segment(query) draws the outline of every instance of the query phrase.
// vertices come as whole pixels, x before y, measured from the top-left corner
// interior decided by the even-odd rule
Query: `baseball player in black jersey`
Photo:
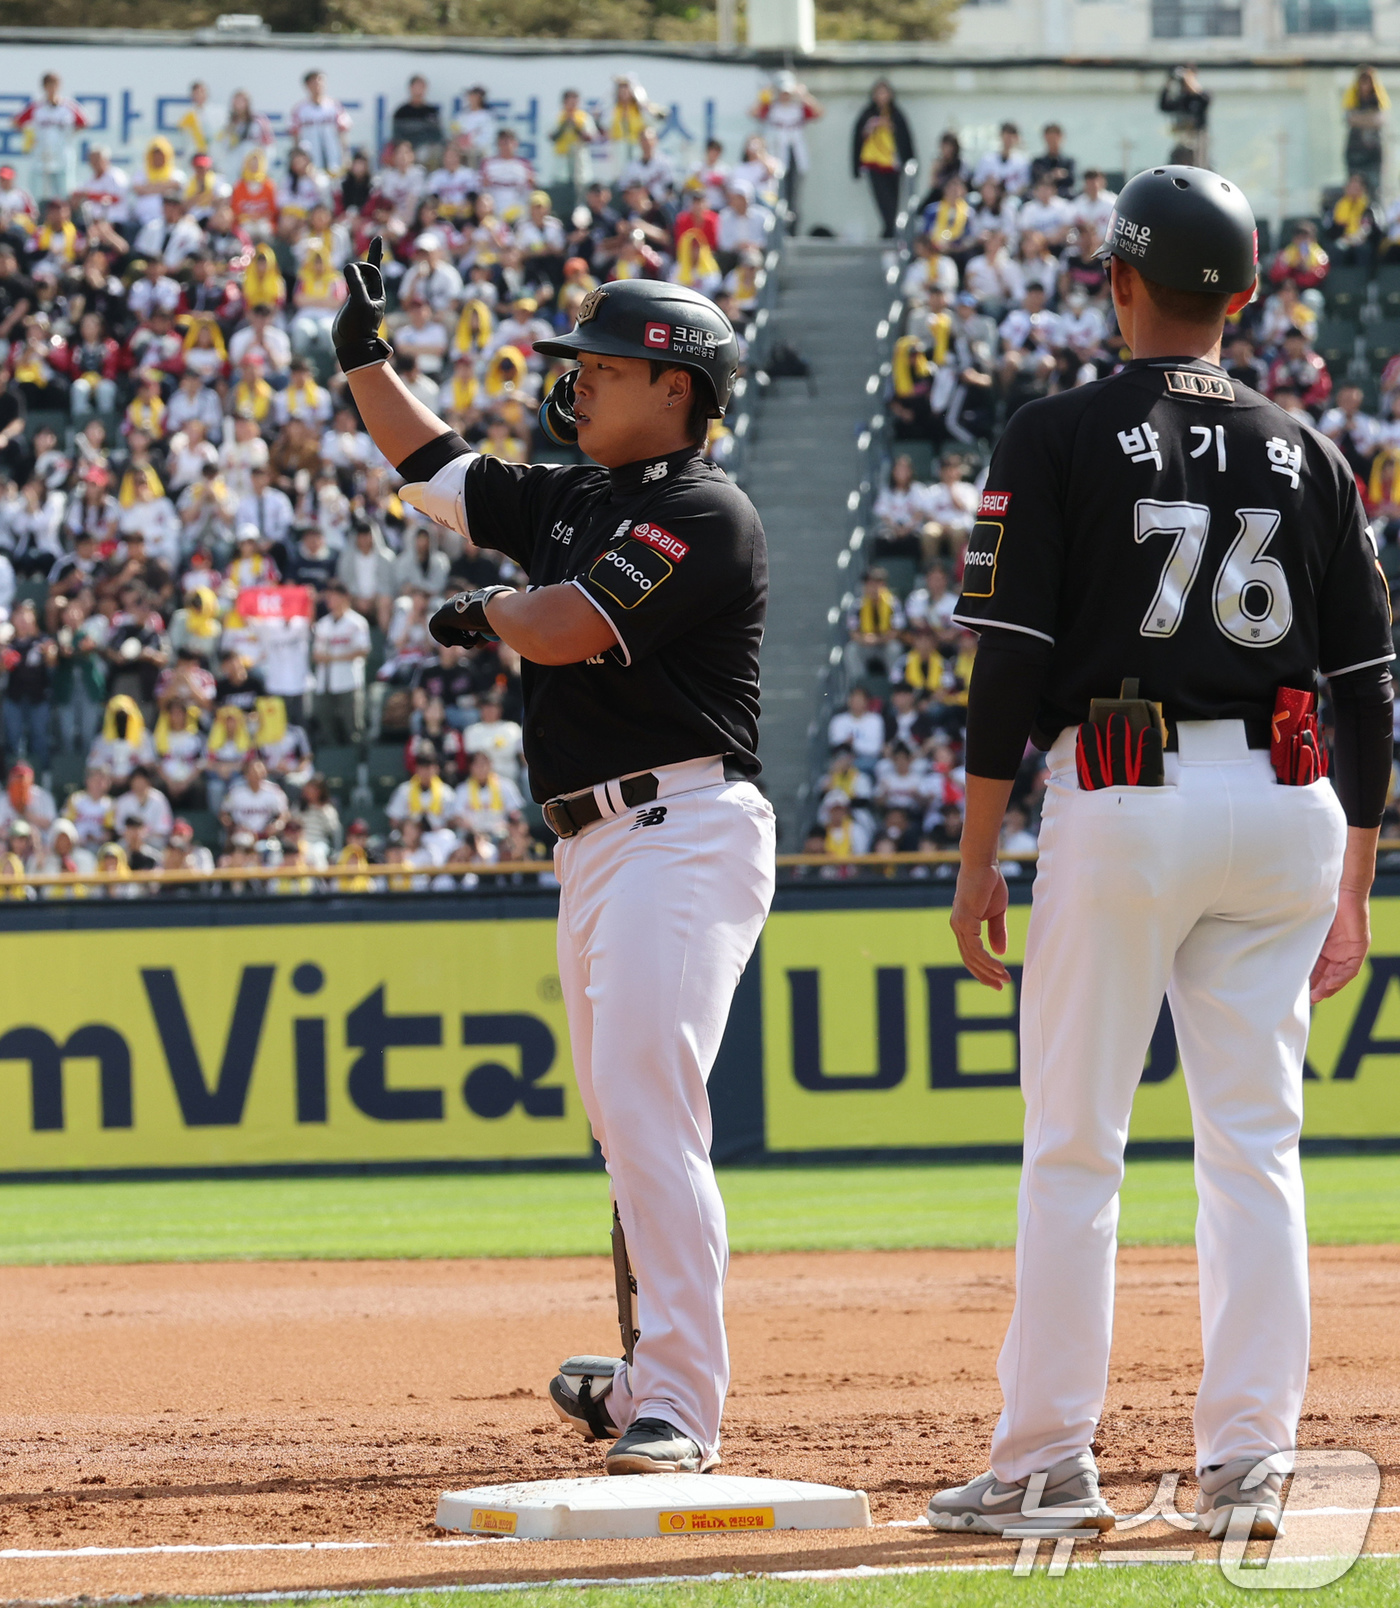
[[[1112,377],[1023,407],[995,450],[954,618],[981,633],[968,702],[967,815],[952,925],[970,972],[994,989],[1004,986],[1006,887],[996,867],[997,832],[1027,739],[1049,751],[1049,778],[1020,1001],[1021,1066],[1026,1118],[1018,1232],[1016,1305],[997,1370],[1005,1399],[986,1476],[931,1498],[929,1520],[941,1529],[999,1531],[1035,1512],[1069,1527],[1112,1528],[1091,1450],[1108,1380],[1118,1200],[1131,1105],[1165,991],[1171,1006],[1193,1116],[1204,1368],[1195,1411],[1199,1527],[1218,1537],[1245,1507],[1255,1535],[1275,1535],[1308,1372],[1309,1310],[1306,1234],[1298,1153],[1309,1004],[1356,976],[1369,944],[1368,897],[1391,762],[1392,640],[1388,596],[1354,478],[1336,448],[1307,424],[1226,377],[1218,362],[1224,316],[1249,301],[1256,275],[1255,221],[1241,192],[1209,170],[1170,166],[1138,175],[1121,191],[1105,245],[1120,328],[1134,358]],[[1316,730],[1317,674],[1327,676],[1336,713],[1332,782]]]
[[[737,984],[769,909],[774,881],[774,814],[757,789],[758,659],[768,593],[765,536],[749,500],[700,454],[709,417],[723,415],[737,372],[738,343],[725,316],[703,296],[670,284],[630,280],[599,287],[581,303],[575,330],[536,349],[578,359],[541,408],[541,423],[556,441],[578,441],[592,465],[521,465],[479,456],[406,391],[377,332],[385,309],[377,240],[367,261],[346,268],[349,296],[335,322],[336,351],[370,435],[403,476],[402,499],[439,522],[515,560],[530,577],[527,591],[495,586],[448,601],[430,623],[435,639],[451,646],[500,637],[522,654],[524,749],[532,792],[560,840],[554,858],[561,889],[557,947],[578,1088],[611,1177],[622,1358],[570,1358],[548,1387],[556,1413],[588,1438],[613,1441],[605,1463],[610,1474],[706,1470],[719,1461],[719,1429],[730,1374],[721,1300],[728,1256],[724,1211],[709,1157],[711,1122],[706,1086]]]

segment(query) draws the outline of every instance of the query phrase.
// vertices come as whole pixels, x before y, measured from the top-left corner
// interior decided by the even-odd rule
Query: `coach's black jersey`
[[[1336,674],[1394,658],[1388,592],[1352,473],[1331,441],[1203,360],[1133,361],[1112,377],[1024,406],[1014,415],[995,451],[968,552],[955,620],[978,630],[993,624],[1054,645],[1033,740],[1046,747],[1063,727],[1086,720],[1091,697],[1116,697],[1124,677],[1138,677],[1142,696],[1161,702],[1167,719],[1269,719],[1279,686],[1312,687],[1315,673]]]
[[[593,466],[518,465],[485,456],[471,463],[462,480],[466,524],[475,543],[504,553],[524,568],[533,587],[573,581],[614,627],[619,644],[594,660],[559,667],[523,662],[524,748],[533,796],[539,801],[654,766],[721,754],[744,776],[758,775],[759,655],[766,609],[767,559],[764,532],[752,505],[719,468],[690,450],[610,471]]]

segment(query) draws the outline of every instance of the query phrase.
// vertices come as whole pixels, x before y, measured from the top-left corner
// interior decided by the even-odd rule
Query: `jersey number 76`
[[[1212,597],[1214,619],[1222,634],[1242,646],[1260,648],[1275,644],[1289,631],[1294,613],[1284,567],[1266,551],[1282,519],[1277,509],[1237,509],[1238,530],[1217,572]],[[1138,545],[1160,535],[1170,542],[1157,589],[1139,630],[1144,637],[1172,637],[1179,628],[1205,553],[1211,515],[1206,505],[1140,499],[1134,507],[1134,537]]]

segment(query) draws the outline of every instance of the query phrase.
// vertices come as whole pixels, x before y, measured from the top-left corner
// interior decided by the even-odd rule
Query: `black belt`
[[[1271,723],[1268,719],[1246,718],[1242,722],[1245,728],[1248,748],[1252,750],[1269,750],[1272,745],[1272,734]],[[1177,725],[1176,721],[1167,721],[1167,739],[1165,748],[1168,753],[1178,751],[1178,740]]]
[[[568,839],[605,816],[597,802],[593,788],[587,788],[551,799],[542,804],[542,813],[551,830],[561,839]],[[659,781],[654,773],[644,773],[602,785],[616,788],[625,807],[630,809],[653,801],[658,797]]]

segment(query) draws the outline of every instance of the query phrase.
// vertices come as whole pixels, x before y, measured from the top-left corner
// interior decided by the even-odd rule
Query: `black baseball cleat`
[[[551,1403],[562,1421],[578,1431],[588,1441],[617,1439],[623,1431],[609,1417],[606,1404],[617,1370],[625,1367],[624,1360],[597,1356],[576,1356],[564,1362],[548,1387]]]
[[[695,1442],[666,1421],[653,1418],[638,1418],[608,1452],[605,1462],[606,1472],[610,1475],[693,1472],[707,1472],[721,1461],[717,1452],[706,1457]]]

